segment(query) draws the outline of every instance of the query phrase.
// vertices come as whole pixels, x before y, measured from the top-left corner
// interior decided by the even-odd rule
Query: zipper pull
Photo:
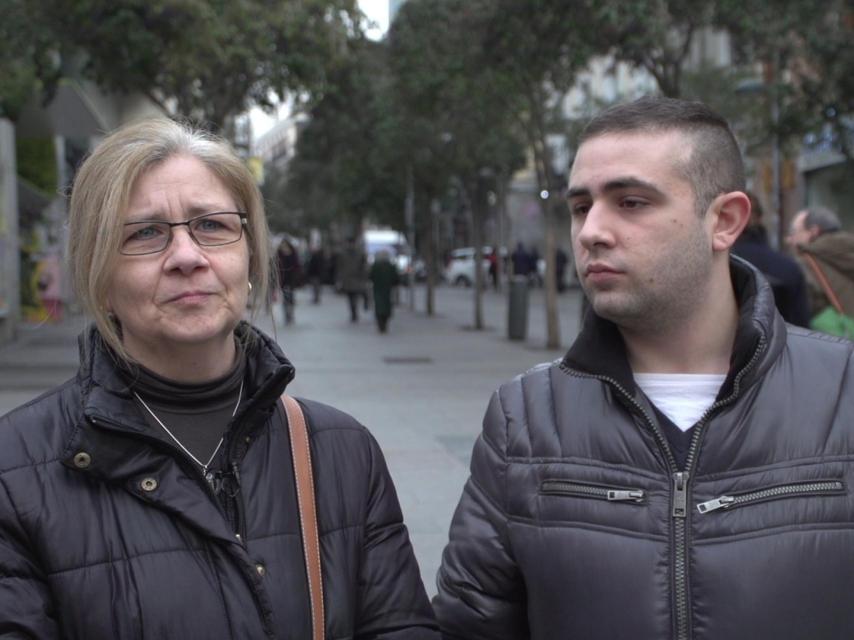
[[[706,513],[731,506],[734,502],[735,498],[731,496],[722,496],[699,504],[698,503],[697,508],[700,513]]]
[[[673,475],[674,485],[673,509],[672,514],[673,517],[684,518],[687,516],[687,488],[689,476],[688,472],[678,472]]]
[[[640,490],[607,490],[607,501],[625,501],[642,502],[644,498],[644,491]]]

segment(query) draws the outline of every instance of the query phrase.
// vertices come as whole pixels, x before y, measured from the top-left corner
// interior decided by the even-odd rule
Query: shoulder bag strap
[[[300,405],[290,396],[283,394],[281,398],[287,417],[297,496],[305,564],[309,590],[312,621],[312,640],[323,640],[325,636],[323,594],[320,551],[314,485],[309,440],[305,419]]]
[[[831,304],[838,313],[845,315],[845,312],[838,298],[832,288],[826,276],[818,263],[813,256],[806,252],[803,252],[803,256],[807,263],[813,271],[821,287]]]

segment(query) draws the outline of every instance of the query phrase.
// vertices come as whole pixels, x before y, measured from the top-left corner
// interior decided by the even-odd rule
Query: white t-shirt
[[[658,409],[683,431],[690,429],[714,402],[726,376],[715,374],[633,374],[638,386]]]

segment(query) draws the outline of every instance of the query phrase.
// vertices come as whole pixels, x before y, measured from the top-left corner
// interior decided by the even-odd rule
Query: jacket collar
[[[761,377],[785,345],[786,327],[775,307],[772,289],[760,272],[749,263],[735,256],[730,256],[731,277],[739,308],[739,319],[734,347],[730,360],[730,370],[717,398],[723,398],[750,385]],[[627,390],[635,390],[634,378],[628,361],[622,336],[615,324],[598,316],[590,308],[584,318],[581,332],[561,362],[563,366],[593,376],[609,378]]]
[[[73,455],[82,450],[91,455],[92,464],[88,472],[107,478],[117,479],[137,473],[163,457],[154,448],[142,446],[141,439],[166,440],[151,430],[135,403],[131,392],[119,371],[120,365],[116,356],[106,344],[94,326],[90,326],[80,337],[80,367],[77,378],[81,391],[83,413],[86,419],[74,432],[66,450],[65,463],[73,467]],[[234,418],[234,424],[241,424],[241,433],[246,433],[264,421],[274,411],[276,402],[294,376],[294,368],[273,340],[247,323],[242,322],[235,331],[236,338],[243,342],[247,359],[244,387],[244,399]]]
[[[128,406],[132,394],[119,370],[122,365],[113,351],[107,345],[93,324],[79,337],[80,360],[81,364],[77,379],[83,391],[83,402],[85,415],[96,414],[107,418],[112,422],[126,423],[129,428],[145,428],[145,421],[140,419],[135,406],[130,406],[131,419],[127,414]],[[241,322],[235,330],[235,337],[243,343],[247,358],[244,394],[245,399],[236,415],[237,419],[250,412],[275,401],[294,377],[295,369],[275,342],[263,333],[246,322]]]

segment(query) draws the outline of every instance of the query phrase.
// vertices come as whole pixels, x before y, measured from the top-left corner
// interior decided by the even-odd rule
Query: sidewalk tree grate
[[[432,358],[423,356],[387,356],[383,357],[383,361],[388,364],[430,364],[433,362]]]

